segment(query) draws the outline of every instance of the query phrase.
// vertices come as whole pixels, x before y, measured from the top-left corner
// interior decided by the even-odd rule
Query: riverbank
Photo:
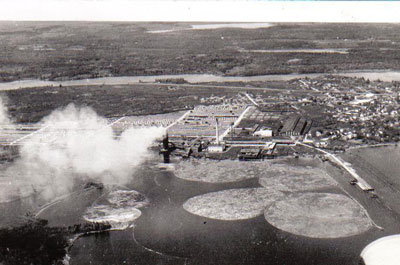
[[[395,81],[400,81],[400,71],[366,70],[364,71],[354,71],[331,73],[290,74],[278,74],[249,76],[228,76],[205,74],[190,74],[168,75],[131,76],[126,76],[104,77],[99,78],[83,79],[60,81],[48,81],[35,79],[31,80],[24,80],[0,83],[0,91],[15,90],[15,89],[39,87],[58,86],[90,86],[113,85],[126,85],[138,83],[154,83],[159,79],[184,79],[189,83],[226,82],[251,82],[274,81],[287,81],[300,78],[314,78],[326,75],[333,75],[351,77],[363,78],[371,80],[378,80],[390,82]]]

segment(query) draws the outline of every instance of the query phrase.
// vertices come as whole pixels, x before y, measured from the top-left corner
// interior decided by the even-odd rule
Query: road
[[[331,161],[336,164],[337,164],[347,171],[353,178],[357,180],[356,185],[361,189],[365,191],[373,190],[373,188],[351,167],[351,164],[343,160],[335,155],[324,150],[319,148],[302,143],[297,141],[295,145],[299,145],[314,149],[325,154],[328,158]]]
[[[260,105],[247,93],[245,93],[246,96],[254,105],[258,107]]]
[[[183,120],[186,116],[190,114],[191,110],[189,110],[186,112],[179,118],[174,122],[168,126],[166,127],[166,131],[167,130],[179,122]]]
[[[228,129],[223,132],[225,133],[222,133],[219,137],[219,141],[223,141],[223,139],[230,131],[238,126],[245,115],[252,107],[250,106],[246,108],[234,123],[233,125],[228,127]]]

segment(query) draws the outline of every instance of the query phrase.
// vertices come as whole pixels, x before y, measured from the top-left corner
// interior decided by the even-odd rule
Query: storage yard
[[[194,108],[194,110],[189,112],[181,121],[168,129],[168,133],[170,137],[196,138],[198,137],[206,139],[215,139],[216,135],[217,119],[218,121],[218,129],[221,133],[229,129],[230,126],[236,121],[246,108],[246,106],[240,105],[236,106],[228,105],[217,105],[213,106],[198,106]]]

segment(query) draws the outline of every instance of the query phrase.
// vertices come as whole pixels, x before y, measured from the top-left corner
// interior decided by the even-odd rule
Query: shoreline
[[[364,78],[372,80],[380,80],[389,82],[394,81],[400,81],[400,71],[382,70],[365,70],[349,71],[333,73],[320,73],[298,74],[294,73],[288,74],[278,74],[247,76],[227,76],[211,74],[182,74],[160,75],[136,76],[122,76],[104,77],[85,79],[72,79],[61,81],[49,81],[37,79],[26,79],[8,82],[0,82],[0,91],[17,90],[15,89],[44,87],[59,86],[87,86],[110,85],[124,85],[146,83],[152,83],[157,84],[157,79],[178,79],[182,78],[191,84],[213,82],[221,83],[226,82],[251,82],[274,81],[287,81],[299,78],[313,78],[322,76],[331,75],[347,77]],[[177,85],[172,83],[169,85]]]
[[[360,149],[367,148],[380,148],[398,146],[399,143],[397,142],[388,142],[390,143],[374,144],[370,145],[366,145],[352,146],[345,150],[348,151]]]
[[[124,231],[133,227],[129,226],[126,228],[122,228],[124,229],[118,228],[111,228],[103,230],[97,231],[92,231],[80,233],[74,235],[70,238],[68,240],[68,245],[65,249],[66,253],[62,260],[61,259],[62,264],[67,265],[71,264],[68,262],[71,260],[71,256],[69,254],[71,249],[76,241],[85,236],[89,236],[95,234],[105,233],[115,231]]]

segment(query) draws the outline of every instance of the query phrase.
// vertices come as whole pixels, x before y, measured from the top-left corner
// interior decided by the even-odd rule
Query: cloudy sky
[[[210,0],[206,1],[202,0],[193,1],[181,0],[155,0],[46,0],[0,0],[3,8],[0,9],[0,20],[48,20],[53,21],[57,20],[88,21],[216,21],[231,22],[235,21],[246,22],[400,22],[400,2],[396,1],[337,1],[274,1],[252,0]]]

